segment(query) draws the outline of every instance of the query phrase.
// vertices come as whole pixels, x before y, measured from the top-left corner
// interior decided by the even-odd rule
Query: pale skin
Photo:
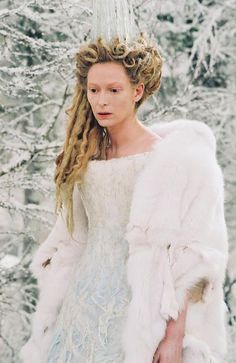
[[[188,302],[188,296],[186,296],[184,309],[179,314],[177,320],[171,319],[167,322],[167,326],[165,336],[158,346],[154,354],[152,363],[182,363],[182,357],[183,359],[182,352],[183,340],[185,333],[185,325],[187,312]]]
[[[142,82],[133,88],[123,66],[114,62],[93,64],[88,73],[87,84],[87,96],[94,115],[100,125],[107,128],[112,145],[107,151],[107,159],[119,157],[148,151],[152,149],[152,145],[160,138],[141,123],[136,116],[134,107],[136,102],[141,99],[144,91],[144,85]],[[110,112],[113,114],[108,118],[102,119],[97,112]]]
[[[92,109],[94,116],[100,125],[107,128],[111,142],[111,147],[107,149],[106,159],[108,159],[146,152],[152,150],[154,143],[162,139],[157,134],[145,127],[137,117],[135,110],[135,103],[142,98],[144,90],[144,84],[140,83],[136,85],[132,85],[123,65],[115,62],[95,63],[90,69],[88,73],[87,84],[87,97]],[[185,328],[185,324],[187,308],[187,296],[184,310],[180,313],[176,321],[172,319],[167,322],[166,334],[164,339],[161,341],[156,350],[153,362],[149,363],[182,363],[182,346]],[[103,118],[97,113],[106,112],[112,113],[109,117]]]

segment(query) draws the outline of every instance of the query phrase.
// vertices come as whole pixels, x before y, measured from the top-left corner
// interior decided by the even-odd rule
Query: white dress
[[[121,345],[121,334],[126,315],[126,309],[131,298],[131,294],[126,275],[126,262],[128,255],[128,243],[124,237],[125,230],[128,220],[133,189],[137,177],[143,168],[152,151],[106,160],[90,160],[85,176],[85,182],[83,186],[79,186],[81,196],[88,219],[88,238],[87,245],[79,264],[74,271],[72,280],[68,285],[68,290],[58,317],[53,338],[47,359],[45,363],[121,363],[125,360]]]

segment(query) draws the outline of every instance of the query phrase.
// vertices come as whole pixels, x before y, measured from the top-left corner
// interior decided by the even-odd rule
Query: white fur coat
[[[227,351],[226,334],[226,307],[223,296],[223,285],[228,258],[228,237],[224,214],[224,183],[223,174],[216,157],[216,141],[212,130],[203,122],[192,120],[176,120],[168,123],[157,122],[149,128],[163,138],[154,145],[154,152],[137,179],[133,192],[129,220],[126,231],[126,238],[129,244],[129,256],[127,262],[127,275],[131,288],[132,294],[122,338],[125,355],[125,363],[152,363],[153,354],[165,334],[167,320],[171,318],[176,319],[184,304],[186,293],[204,278],[207,282],[201,300],[195,303],[189,302],[187,311],[185,335],[183,342],[183,363],[221,363]],[[44,363],[52,337],[54,326],[74,264],[78,264],[86,245],[87,219],[77,187],[74,192],[74,215],[76,222],[74,240],[69,237],[66,227],[64,211],[58,217],[55,225],[48,237],[37,250],[33,258],[31,269],[37,279],[40,293],[36,311],[32,316],[32,333],[30,339],[21,349],[20,356],[24,363]],[[45,261],[49,262],[46,266],[42,265]]]

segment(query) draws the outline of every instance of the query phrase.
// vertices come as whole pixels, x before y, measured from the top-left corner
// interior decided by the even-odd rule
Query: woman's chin
[[[98,122],[100,126],[108,126],[113,124],[112,120],[112,116],[111,118],[102,119],[98,118],[97,119]]]

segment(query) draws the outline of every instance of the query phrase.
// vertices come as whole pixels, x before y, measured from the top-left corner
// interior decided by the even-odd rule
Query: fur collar
[[[206,169],[209,168],[209,174],[212,170],[211,179],[217,178],[219,172],[219,167],[216,158],[216,142],[215,137],[212,131],[207,125],[202,122],[193,120],[184,120],[180,119],[167,123],[156,123],[149,128],[163,138],[154,144],[154,151],[144,168],[135,185],[131,204],[131,208],[127,230],[128,233],[136,225],[145,232],[154,223],[156,228],[161,228],[164,234],[163,228],[167,221],[159,218],[160,224],[157,219],[152,217],[155,210],[162,211],[161,216],[167,210],[165,217],[172,226],[172,230],[175,234],[166,235],[166,242],[171,238],[176,239],[176,233],[187,210],[189,203],[189,198],[197,192],[196,188],[200,187],[204,177]],[[175,202],[181,204],[180,214],[177,216],[176,211],[173,207]],[[186,188],[185,198],[181,195]],[[131,252],[133,247],[131,242]],[[183,198],[181,202],[179,198]]]

